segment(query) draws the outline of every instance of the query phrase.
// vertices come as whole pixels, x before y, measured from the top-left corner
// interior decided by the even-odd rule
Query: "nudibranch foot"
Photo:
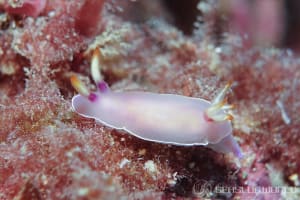
[[[99,49],[96,49],[92,55],[91,66],[92,77],[97,87],[97,92],[91,92],[74,76],[71,77],[71,82],[74,88],[78,91],[79,95],[74,96],[72,100],[72,106],[75,111],[83,117],[92,118],[106,126],[116,129],[121,129],[135,136],[144,140],[168,144],[187,146],[196,145],[201,145],[209,147],[216,151],[224,153],[233,153],[236,157],[241,158],[242,154],[240,147],[233,137],[231,121],[234,118],[226,112],[234,107],[231,105],[227,105],[224,99],[226,93],[230,87],[228,83],[223,90],[218,94],[212,102],[199,98],[195,98],[172,94],[161,94],[146,92],[116,92],[109,90],[108,85],[104,82],[100,72],[100,67],[101,55]]]
[[[214,150],[218,152],[229,153],[231,152],[234,155],[238,158],[242,158],[243,156],[241,149],[238,144],[235,140],[233,136],[231,134],[223,138],[219,143],[213,144],[209,144],[208,146]]]

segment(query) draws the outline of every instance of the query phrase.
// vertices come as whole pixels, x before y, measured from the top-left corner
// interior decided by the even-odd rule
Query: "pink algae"
[[[15,14],[28,16],[37,17],[44,9],[46,5],[47,1],[45,0],[12,0],[14,1],[8,0],[4,0],[4,6],[6,11],[11,14]]]
[[[95,34],[97,30],[97,26],[100,19],[101,12],[104,2],[104,0],[89,0],[91,1],[86,1],[79,11],[78,12],[76,16],[75,28],[79,31],[78,32],[84,35],[91,36]]]
[[[135,199],[169,199],[179,197],[220,198],[226,199],[237,198],[290,198],[292,194],[299,198],[299,193],[284,193],[264,194],[258,191],[250,194],[240,191],[219,191],[218,187],[236,188],[240,187],[253,189],[278,186],[282,188],[299,187],[300,164],[299,133],[299,121],[298,112],[300,105],[299,59],[289,51],[271,48],[261,49],[249,46],[238,36],[230,34],[223,38],[223,42],[217,45],[212,37],[213,9],[204,15],[205,23],[194,35],[186,36],[175,27],[166,23],[164,15],[157,19],[147,19],[145,23],[137,23],[125,20],[131,18],[132,13],[126,13],[126,9],[132,6],[110,2],[98,6],[102,11],[97,21],[91,22],[92,34],[85,34],[77,23],[81,10],[90,9],[88,1],[64,1],[54,0],[47,3],[42,15],[34,19],[9,17],[1,29],[0,42],[0,199],[118,199],[122,198]],[[103,54],[102,73],[105,79],[113,90],[138,90],[179,94],[211,100],[218,91],[229,81],[233,81],[233,86],[227,100],[235,105],[233,127],[235,136],[242,148],[245,156],[238,167],[231,157],[219,154],[203,147],[178,147],[142,141],[121,131],[113,130],[102,125],[96,124],[94,120],[82,118],[71,110],[71,98],[75,93],[69,82],[69,77],[75,73],[92,89],[89,67],[89,50],[94,46],[99,46]],[[200,191],[201,186],[209,186],[210,191],[204,194]],[[145,12],[148,17],[151,8],[145,6]],[[124,13],[118,13],[124,8]],[[166,9],[162,5],[160,10]]]

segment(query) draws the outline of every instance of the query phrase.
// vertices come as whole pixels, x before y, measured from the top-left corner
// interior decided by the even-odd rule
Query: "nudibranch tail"
[[[207,119],[213,121],[220,122],[228,120],[233,120],[233,116],[225,112],[231,109],[235,106],[226,104],[228,102],[224,99],[226,94],[226,93],[229,89],[231,85],[231,83],[228,83],[214,99],[212,102],[212,104],[206,109],[205,114]]]

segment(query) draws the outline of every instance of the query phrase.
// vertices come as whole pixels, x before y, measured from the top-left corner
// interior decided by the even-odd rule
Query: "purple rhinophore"
[[[88,97],[89,100],[93,102],[97,99],[97,94],[93,93],[90,93]]]
[[[102,81],[97,84],[98,88],[100,91],[101,92],[105,92],[109,91],[109,87],[105,81]]]

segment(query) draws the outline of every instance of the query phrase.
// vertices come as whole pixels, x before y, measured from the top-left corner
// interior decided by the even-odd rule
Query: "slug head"
[[[94,81],[100,93],[103,93],[109,91],[109,88],[106,82],[104,81],[103,80],[100,70],[100,62],[101,54],[99,49],[97,48],[96,48],[93,53],[91,61],[91,74]],[[87,97],[91,102],[95,101],[98,97],[99,95],[95,94],[97,93],[90,92],[84,84],[79,80],[77,76],[73,75],[74,76],[71,76],[70,80],[73,87],[77,92],[83,96]]]

